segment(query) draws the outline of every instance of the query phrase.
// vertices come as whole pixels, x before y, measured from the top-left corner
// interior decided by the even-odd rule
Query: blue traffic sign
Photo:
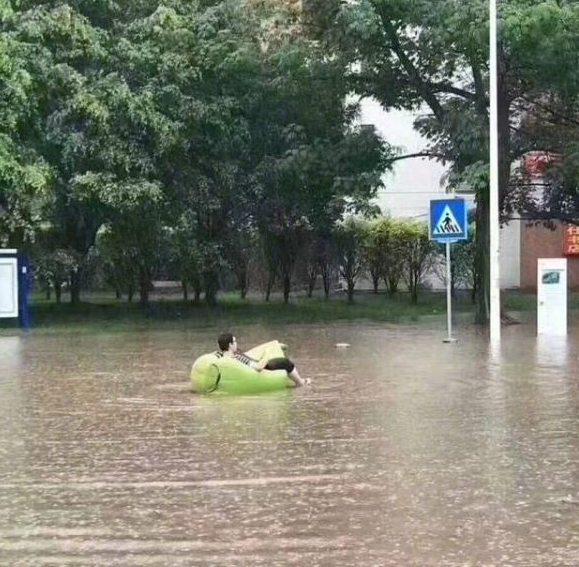
[[[464,199],[442,199],[442,200],[430,200],[430,239],[442,242],[446,242],[460,240],[466,240],[468,237],[468,228],[466,204]]]

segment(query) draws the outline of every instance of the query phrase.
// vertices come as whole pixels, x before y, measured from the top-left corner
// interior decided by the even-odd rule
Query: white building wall
[[[431,199],[443,197],[446,191],[441,182],[446,170],[439,162],[424,158],[413,158],[395,162],[393,170],[383,176],[385,188],[379,191],[378,203],[384,214],[400,217],[413,217],[422,218],[427,222],[428,204]],[[409,154],[425,151],[426,141],[413,129],[414,114],[407,111],[396,110],[386,113],[375,100],[366,100],[362,102],[361,122],[374,124],[379,134],[391,144],[400,148],[402,153]]]
[[[501,287],[506,289],[513,288],[519,288],[521,284],[521,261],[520,257],[521,245],[521,224],[519,220],[514,220],[507,224],[502,226],[500,232],[500,271]]]

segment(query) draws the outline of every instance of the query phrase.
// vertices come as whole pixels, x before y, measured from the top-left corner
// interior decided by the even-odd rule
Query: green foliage
[[[305,6],[316,34],[350,70],[348,77],[353,90],[361,96],[376,98],[385,109],[406,109],[417,112],[425,111],[416,121],[415,126],[429,142],[423,153],[448,165],[451,184],[474,189],[485,219],[488,203],[488,184],[469,185],[475,172],[488,167],[488,3],[484,0],[441,0],[434,2],[427,0],[355,0],[350,2],[309,0]],[[483,290],[478,302],[484,312],[486,304]],[[487,266],[479,266],[484,278],[488,279]],[[486,243],[480,238],[479,245],[482,249]]]
[[[183,281],[205,289],[207,302],[215,303],[222,270],[227,264],[237,272],[243,294],[247,285],[248,259],[257,231],[276,244],[276,258],[288,290],[301,241],[296,227],[328,233],[345,212],[368,210],[391,152],[372,129],[355,126],[356,106],[345,102],[350,86],[343,80],[344,62],[329,59],[321,45],[306,34],[301,12],[295,4],[266,2],[158,0],[81,2],[77,1],[0,3],[0,145],[0,239],[4,242],[32,242],[44,222],[52,226],[54,249],[70,250],[78,259],[78,271],[71,281],[72,299],[78,301],[82,276],[95,245],[117,290],[129,290],[134,284],[136,269],[142,301],[146,302],[150,282],[164,256],[177,267]]]
[[[434,247],[432,241],[429,240],[428,226],[424,222],[412,220],[399,222],[395,233],[395,237],[398,241],[401,248],[401,254],[404,259],[403,264],[402,276],[410,292],[413,304],[418,302],[419,290],[424,277],[432,264]]]
[[[135,250],[126,245],[122,238],[122,235],[117,232],[109,225],[102,226],[97,234],[95,245],[106,280],[116,292],[118,299],[125,293],[131,302],[138,285],[138,265]]]
[[[579,7],[576,2],[562,1],[558,2],[550,1],[529,2],[520,0],[509,0],[501,3],[500,15],[501,23],[501,33],[504,55],[509,60],[517,63],[516,75],[525,82],[526,88],[540,89],[544,91],[556,91],[563,97],[575,98],[579,89],[579,74],[577,65],[579,61],[579,37],[576,32],[579,27]]]
[[[368,231],[367,221],[351,216],[340,223],[336,229],[334,239],[336,250],[336,255],[341,277],[346,280],[347,288],[347,293],[349,302],[353,302],[356,282],[366,266],[366,257],[364,253]]]
[[[454,297],[456,289],[474,290],[476,283],[476,265],[475,261],[476,243],[476,229],[473,222],[469,227],[468,240],[460,241],[452,244],[451,251],[451,289]],[[446,246],[443,244],[438,244],[434,246],[435,256],[432,264],[432,268],[440,280],[446,284]]]
[[[41,210],[47,198],[46,192],[51,179],[51,171],[43,157],[36,151],[32,143],[26,139],[25,132],[35,114],[35,104],[34,79],[26,67],[26,46],[11,35],[0,33],[0,246],[20,247],[32,244],[42,218]],[[15,15],[7,1],[1,1],[0,6],[0,28]]]
[[[404,264],[403,229],[406,222],[402,219],[394,219],[387,217],[373,219],[368,225],[368,233],[365,243],[365,250],[366,262],[376,290],[380,279],[384,280],[388,290],[392,294],[397,292],[400,279],[401,280]]]
[[[579,215],[577,149],[579,102],[579,6],[576,2],[544,0],[537,2],[521,0],[510,0],[501,3],[500,17],[501,29],[501,48],[499,52],[499,93],[501,168],[501,210],[504,219],[521,215],[529,219],[551,221],[557,218],[575,223]],[[541,191],[535,191],[528,173],[520,165],[520,159],[531,151],[551,157],[542,172],[545,183]]]
[[[35,276],[40,281],[45,283],[45,286],[53,286],[55,291],[56,302],[60,304],[61,298],[62,287],[65,282],[69,282],[71,273],[78,270],[79,264],[78,259],[73,252],[69,250],[59,249],[53,249],[39,254],[34,263]]]

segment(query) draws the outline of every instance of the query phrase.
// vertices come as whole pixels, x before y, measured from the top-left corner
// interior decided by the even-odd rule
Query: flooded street
[[[313,378],[313,387],[258,396],[234,397],[199,397],[189,391],[188,373],[194,357],[214,349],[215,332],[171,332],[95,335],[34,335],[22,338],[0,337],[0,563],[1,567],[78,566],[236,566],[267,567],[426,566],[439,567],[578,566],[579,558],[579,329],[573,328],[567,340],[537,342],[531,326],[505,328],[501,354],[489,352],[486,336],[471,329],[459,329],[460,343],[443,346],[444,330],[424,327],[351,324],[346,325],[235,329],[242,350],[275,337],[287,343],[302,376]],[[347,350],[334,348],[339,341],[352,344]]]

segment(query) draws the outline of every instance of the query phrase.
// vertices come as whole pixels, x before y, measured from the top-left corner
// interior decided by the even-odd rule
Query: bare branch
[[[521,213],[518,218],[512,217],[508,220],[517,220],[531,222],[536,221],[540,222],[561,221],[570,224],[579,225],[579,216],[575,216],[558,211],[557,212],[543,211],[532,211],[534,212]]]
[[[545,119],[553,124],[558,124],[557,120],[561,121],[566,122],[575,126],[579,125],[579,120],[573,118],[558,111],[551,106],[534,99],[524,96],[519,97],[524,100],[528,103],[538,108],[551,114],[553,119],[549,120],[546,116]]]
[[[390,41],[388,48],[394,52],[415,88],[419,91],[427,105],[430,107],[433,113],[440,122],[444,121],[445,112],[440,102],[437,98],[427,82],[424,81],[419,72],[405,51],[401,43],[396,30],[391,20],[384,4],[373,2],[372,3],[382,23],[385,33]]]
[[[438,93],[444,93],[453,94],[459,96],[468,100],[476,102],[479,100],[477,94],[466,90],[461,88],[459,88],[447,83],[426,83],[431,88],[433,92]],[[489,100],[485,96],[484,100],[487,107],[489,104]]]
[[[398,161],[415,158],[428,158],[433,159],[448,160],[448,157],[443,154],[434,152],[419,152],[417,153],[407,154],[399,156],[394,157],[389,160],[389,164]]]

